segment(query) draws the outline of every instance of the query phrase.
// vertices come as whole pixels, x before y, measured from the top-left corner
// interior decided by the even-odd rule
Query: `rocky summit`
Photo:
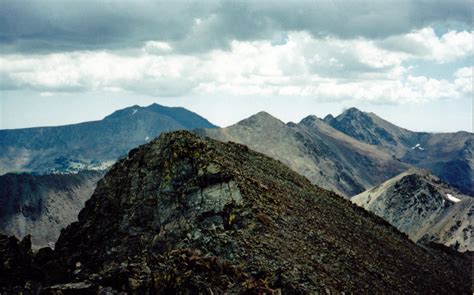
[[[130,152],[127,157],[117,162],[99,183],[93,195],[79,215],[79,220],[62,231],[54,251],[44,247],[35,256],[27,250],[28,239],[20,243],[7,237],[0,239],[0,250],[10,255],[0,256],[3,290],[35,289],[48,294],[87,293],[115,294],[122,292],[137,294],[201,293],[212,294],[235,293],[258,294],[338,292],[469,294],[471,290],[470,258],[441,246],[418,246],[384,220],[354,205],[340,196],[316,186],[281,163],[241,145],[200,138],[184,131],[163,134],[157,139]],[[34,276],[24,276],[25,267],[42,272]],[[24,253],[21,264],[15,264],[19,252]],[[14,273],[23,274],[15,280],[7,280]]]

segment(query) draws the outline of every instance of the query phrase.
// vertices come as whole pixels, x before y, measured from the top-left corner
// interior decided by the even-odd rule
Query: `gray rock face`
[[[233,203],[237,205],[242,205],[242,197],[238,188],[235,182],[232,181],[227,183],[221,183],[209,186],[201,189],[197,192],[190,195],[187,199],[189,199],[189,206],[199,213],[210,212],[217,213],[222,212],[225,206]]]
[[[409,235],[412,240],[425,242],[430,241],[441,243],[447,246],[453,247],[460,251],[474,251],[474,244],[472,240],[472,214],[474,210],[474,199],[459,192],[441,181],[427,171],[418,169],[412,169],[380,185],[366,191],[352,198],[351,201],[383,218],[403,232]]]

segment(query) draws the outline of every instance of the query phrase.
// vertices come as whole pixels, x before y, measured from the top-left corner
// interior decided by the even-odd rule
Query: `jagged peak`
[[[335,119],[335,117],[331,114],[326,115],[323,119],[323,122],[324,120],[327,124],[328,123]]]
[[[351,107],[342,112],[342,113],[335,118],[335,120],[340,121],[348,118],[353,119],[357,119],[358,121],[362,121],[366,123],[370,122],[379,124],[381,123],[385,125],[389,125],[400,129],[400,127],[396,126],[375,114],[376,113],[362,111],[355,107]]]
[[[307,125],[317,123],[322,122],[324,121],[320,118],[314,115],[309,115],[301,120],[299,124]]]
[[[355,107],[350,107],[341,113],[337,118],[338,119],[342,118],[347,117],[363,116],[367,116],[367,113],[364,112],[360,110]]]

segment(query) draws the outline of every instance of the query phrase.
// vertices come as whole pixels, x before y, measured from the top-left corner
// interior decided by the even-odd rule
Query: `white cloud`
[[[172,51],[173,50],[172,46],[168,43],[167,42],[155,41],[148,41],[143,48],[143,51],[150,54],[159,54],[168,53]]]
[[[168,43],[160,41],[147,41],[141,49],[130,52],[98,51],[85,51],[40,55],[0,55],[0,76],[16,87],[36,90],[43,93],[86,91],[104,91],[111,92],[126,91],[155,96],[182,96],[192,94],[204,95],[208,94],[225,93],[234,95],[299,96],[311,97],[320,101],[366,100],[375,103],[392,103],[423,102],[449,98],[463,97],[472,93],[472,68],[463,68],[456,72],[452,81],[429,78],[429,74],[414,76],[403,63],[418,58],[433,59],[439,62],[447,62],[464,56],[473,50],[465,43],[472,35],[466,32],[449,32],[438,38],[430,27],[403,36],[398,40],[402,47],[426,46],[425,55],[420,55],[423,50],[408,51],[393,47],[394,39],[378,42],[360,38],[343,40],[332,37],[316,38],[306,32],[293,32],[284,37],[284,41],[272,44],[271,40],[249,41],[232,41],[229,50],[214,50],[207,53],[188,55],[175,53]]]
[[[433,28],[429,27],[414,31],[404,35],[388,37],[387,39],[377,42],[377,45],[388,50],[404,52],[408,54],[407,57],[420,58],[427,60],[431,60],[441,64],[451,62],[461,58],[469,56],[473,54],[473,39],[472,32],[462,31],[460,32],[452,30],[444,34],[440,37],[437,36]]]
[[[473,92],[473,74],[474,68],[472,67],[463,67],[455,72],[454,76],[455,76],[454,84],[455,84],[458,90],[467,96],[471,96],[472,98]]]

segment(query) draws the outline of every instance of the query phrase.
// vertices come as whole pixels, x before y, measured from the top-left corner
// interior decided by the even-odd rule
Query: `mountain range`
[[[82,170],[103,170],[109,167],[121,156],[126,155],[130,149],[150,141],[162,132],[176,130],[185,130],[197,128],[215,128],[216,126],[200,116],[188,110],[178,107],[167,107],[155,104],[146,107],[134,106],[119,110],[99,121],[88,122],[77,124],[53,127],[44,127],[8,130],[0,130],[0,175],[9,172],[39,172],[43,173],[52,172],[76,172]]]
[[[440,178],[465,194],[474,195],[474,160],[472,148],[474,134],[466,132],[446,133],[413,132],[394,125],[371,113],[363,112],[355,108],[348,109],[336,117],[329,115],[322,119],[310,115],[296,124],[291,122],[286,124],[266,113],[262,112],[226,128],[218,128],[200,116],[183,108],[169,107],[153,104],[147,107],[134,106],[117,111],[99,121],[63,126],[5,130],[0,130],[0,174],[11,172],[67,173],[83,170],[104,170],[132,148],[149,141],[164,131],[201,129],[195,133],[221,140],[239,142],[282,161],[314,183],[348,197],[355,195],[396,175],[414,166],[427,169]]]
[[[32,254],[28,237],[20,241],[0,235],[0,285],[4,291],[19,290],[23,292],[117,294],[122,292],[138,294],[201,293],[218,294],[229,293],[254,294],[367,292],[466,294],[471,292],[471,262],[468,254],[457,253],[438,245],[418,246],[384,220],[332,192],[318,187],[280,162],[242,145],[201,138],[185,131],[162,134],[159,138],[131,151],[108,171],[79,215],[78,220],[62,231],[54,249],[44,248]]]
[[[402,161],[417,167],[428,169],[444,181],[455,187],[465,194],[474,195],[474,158],[473,154],[474,134],[463,131],[452,133],[438,133],[416,132],[410,131],[390,123],[372,113],[361,112],[355,108],[350,108],[335,118],[331,116],[325,116],[324,121],[336,129],[362,142],[375,146]]]
[[[299,173],[305,176],[315,184],[343,195],[349,197],[361,192],[370,187],[394,176],[410,167],[374,147],[358,141],[333,128],[320,119],[314,116],[305,117],[299,124],[291,123],[286,124],[265,112],[261,112],[229,127],[217,129],[197,130],[196,133],[202,136],[206,136],[223,141],[230,141],[244,144],[255,150],[266,154],[281,161]]]
[[[209,130],[196,130],[197,134],[225,141],[232,141],[244,144],[257,151],[264,153],[281,161],[316,184],[339,193],[347,197],[351,197],[385,181],[412,167],[419,167],[429,169],[443,180],[466,194],[474,195],[472,170],[474,166],[472,151],[473,134],[466,132],[448,133],[444,134],[412,132],[396,126],[374,115],[351,108],[335,118],[331,116],[321,119],[314,116],[308,116],[296,124],[291,122],[286,124],[266,113],[262,112],[229,127]]]
[[[443,244],[454,248],[460,251],[474,251],[474,245],[472,239],[472,215],[474,211],[474,198],[465,195],[454,189],[426,170],[414,168],[395,177],[350,199],[351,201],[383,218],[409,236],[415,242],[424,242],[429,241]]]
[[[183,108],[171,108],[154,104],[147,107],[134,106],[117,111],[100,121],[65,126],[14,130],[0,130],[0,146],[4,152],[0,158],[0,169],[4,172],[26,170],[38,173],[62,173],[62,176],[41,177],[37,175],[18,175],[10,174],[0,178],[3,190],[0,196],[0,203],[7,204],[0,216],[0,232],[15,235],[19,238],[31,233],[34,248],[52,243],[59,235],[59,230],[75,219],[85,200],[89,198],[99,177],[79,177],[84,182],[76,184],[78,176],[72,174],[88,169],[104,171],[130,149],[151,140],[151,135],[170,129],[192,129],[194,133],[224,141],[238,142],[283,162],[295,171],[306,177],[314,184],[349,198],[383,183],[400,174],[417,165],[434,167],[431,172],[438,174],[442,181],[457,187],[463,193],[469,193],[472,186],[472,134],[465,132],[446,134],[412,132],[396,126],[370,113],[364,113],[352,107],[335,118],[330,115],[322,119],[310,115],[297,123],[284,123],[263,111],[227,128],[218,128],[201,117]],[[459,241],[458,250],[467,250],[465,235],[457,234],[452,238],[444,238],[444,232],[451,232],[441,227],[431,232],[425,230],[427,218],[422,211],[414,211],[410,229],[400,225],[396,220],[403,220],[403,204],[394,204],[400,206],[396,214],[369,208],[417,241],[423,236],[444,244],[454,246]],[[438,202],[440,198],[432,195],[426,202]],[[458,211],[458,219],[467,219],[463,211]],[[59,188],[56,179],[60,179],[65,184]],[[453,180],[449,175],[459,175]],[[382,206],[386,211],[391,206]]]

